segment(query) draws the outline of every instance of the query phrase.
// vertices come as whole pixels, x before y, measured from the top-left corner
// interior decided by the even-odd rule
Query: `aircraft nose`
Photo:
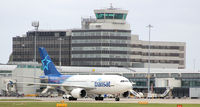
[[[127,88],[130,90],[132,90],[132,83],[129,82],[127,85]]]

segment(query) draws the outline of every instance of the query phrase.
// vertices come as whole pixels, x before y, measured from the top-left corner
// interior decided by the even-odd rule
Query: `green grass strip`
[[[177,107],[177,104],[143,104],[127,103],[79,103],[73,102],[75,103],[67,103],[67,107]],[[56,104],[58,103],[52,102],[8,102],[10,103],[6,102],[0,102],[0,107],[56,107]],[[182,104],[183,106],[181,107],[200,107],[200,104]]]

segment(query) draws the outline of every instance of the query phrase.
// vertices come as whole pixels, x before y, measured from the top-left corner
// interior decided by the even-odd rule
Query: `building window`
[[[104,19],[104,13],[96,13],[96,18],[99,19]]]
[[[114,15],[113,13],[106,13],[105,15],[106,19],[113,19]]]
[[[124,14],[124,21],[126,19],[127,15],[128,14]]]
[[[123,19],[123,14],[114,14],[114,19]]]

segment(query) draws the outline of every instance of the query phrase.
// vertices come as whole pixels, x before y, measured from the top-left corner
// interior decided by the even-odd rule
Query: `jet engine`
[[[87,94],[85,90],[81,88],[76,88],[71,91],[71,95],[75,98],[81,98],[86,97]]]
[[[126,98],[130,96],[130,92],[128,91],[127,91],[123,93],[119,96]]]

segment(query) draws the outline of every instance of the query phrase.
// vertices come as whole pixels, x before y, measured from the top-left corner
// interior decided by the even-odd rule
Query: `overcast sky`
[[[132,34],[138,34],[140,39],[144,40],[148,40],[148,29],[145,27],[149,24],[154,26],[152,30],[151,36],[151,40],[156,41],[169,41],[186,42],[186,68],[194,70],[194,59],[195,61],[195,69],[200,71],[200,6],[200,0],[0,0],[0,50],[0,63],[7,63],[7,62],[12,51],[12,37],[19,36],[26,33],[28,30],[32,30],[31,22],[35,20],[39,20],[40,24],[39,29],[62,29],[81,28],[81,17],[94,17],[93,9],[105,8],[110,6],[110,2],[115,7],[124,9],[129,10],[127,18],[127,22],[131,25]]]

